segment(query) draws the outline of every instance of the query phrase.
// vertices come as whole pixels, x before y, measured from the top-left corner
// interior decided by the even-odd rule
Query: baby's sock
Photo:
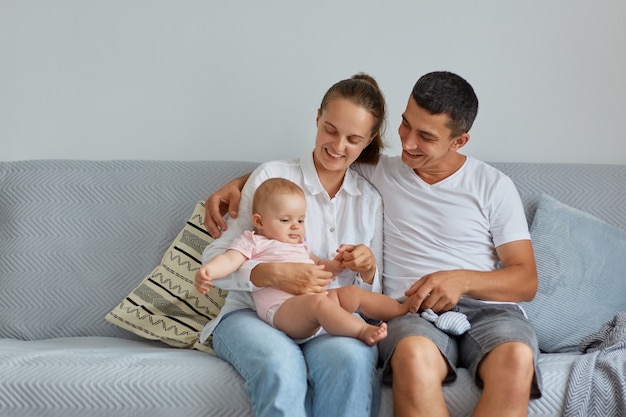
[[[460,335],[466,332],[471,326],[465,314],[459,312],[451,311],[444,312],[443,314],[439,315],[431,309],[426,309],[420,314],[423,318],[433,323],[438,328],[443,331],[452,335]]]

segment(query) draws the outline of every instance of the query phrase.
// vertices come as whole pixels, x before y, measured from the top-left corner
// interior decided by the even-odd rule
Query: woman
[[[258,318],[253,310],[251,291],[256,287],[273,286],[294,294],[321,292],[328,289],[352,284],[371,291],[382,292],[376,260],[382,261],[382,200],[374,188],[350,168],[352,162],[375,163],[383,146],[382,137],[386,110],[384,98],[374,79],[362,73],[332,85],[324,96],[316,117],[317,131],[314,151],[299,159],[269,162],[261,165],[244,181],[238,217],[229,219],[223,233],[216,231],[215,224],[207,225],[210,232],[222,236],[204,250],[203,262],[224,251],[233,239],[245,230],[251,230],[251,202],[256,187],[268,178],[283,177],[296,183],[305,191],[307,202],[306,228],[308,245],[312,253],[323,259],[335,258],[340,244],[348,248],[339,259],[345,269],[332,280],[332,273],[315,264],[245,262],[238,272],[216,282],[218,286],[230,291],[220,315],[203,329],[203,340],[213,333],[213,347],[218,356],[231,364],[245,380],[255,416],[366,416],[378,414],[379,386],[376,376],[377,349],[366,345],[355,339],[325,335],[300,344]]]

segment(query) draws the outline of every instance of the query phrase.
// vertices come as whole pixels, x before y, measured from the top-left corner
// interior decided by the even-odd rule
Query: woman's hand
[[[324,266],[320,265],[303,263],[295,263],[270,262],[257,264],[251,271],[251,281],[255,286],[260,287],[273,286],[291,294],[297,295],[315,293],[322,293],[326,291],[328,285],[332,279],[332,273],[324,270]]]
[[[334,259],[340,262],[343,268],[347,268],[355,272],[359,272],[365,283],[372,284],[376,268],[376,260],[374,254],[368,246],[362,244],[354,245],[342,244],[337,250],[338,256]]]
[[[240,201],[242,188],[251,174],[246,174],[227,183],[210,196],[205,203],[205,210],[204,225],[211,236],[216,239],[220,237],[222,231],[228,229],[224,217],[227,212],[231,218],[236,218],[238,214],[238,209]]]
[[[338,257],[333,258],[335,259],[329,260],[320,260],[316,263],[319,265],[323,265],[324,266],[324,270],[332,273],[333,278],[335,277],[345,270],[340,260],[338,260]]]

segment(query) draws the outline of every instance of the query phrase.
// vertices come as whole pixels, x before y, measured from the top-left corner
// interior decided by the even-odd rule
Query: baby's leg
[[[406,314],[409,308],[409,304],[401,304],[391,297],[378,293],[368,291],[355,286],[346,286],[329,291],[329,296],[335,299],[346,311],[351,312],[359,311],[369,318],[377,320],[388,321],[396,317]]]
[[[367,324],[344,309],[331,297],[320,294],[308,294],[293,297],[285,301],[276,312],[274,318],[274,326],[281,330],[294,339],[303,339],[314,335],[321,326],[330,334],[334,335],[358,338],[368,345],[373,345],[387,336],[387,325],[375,326]]]
[[[313,335],[318,331],[321,325],[315,316],[312,306],[316,304],[319,298],[327,298],[325,294],[308,294],[302,295],[294,296],[284,301],[276,311],[274,315],[273,323],[276,328],[284,332],[293,339],[304,339]]]

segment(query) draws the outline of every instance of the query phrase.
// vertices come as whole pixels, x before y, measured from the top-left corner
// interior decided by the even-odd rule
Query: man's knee
[[[419,379],[426,379],[429,384],[433,380],[443,381],[447,374],[447,363],[436,345],[428,338],[421,336],[410,336],[399,341],[391,359],[391,365],[394,375],[401,375],[412,380]]]
[[[533,351],[527,344],[520,342],[507,342],[498,346],[485,357],[479,367],[479,374],[483,380],[488,379],[491,375],[500,381],[508,379],[519,381],[531,380],[534,373],[534,362]]]

